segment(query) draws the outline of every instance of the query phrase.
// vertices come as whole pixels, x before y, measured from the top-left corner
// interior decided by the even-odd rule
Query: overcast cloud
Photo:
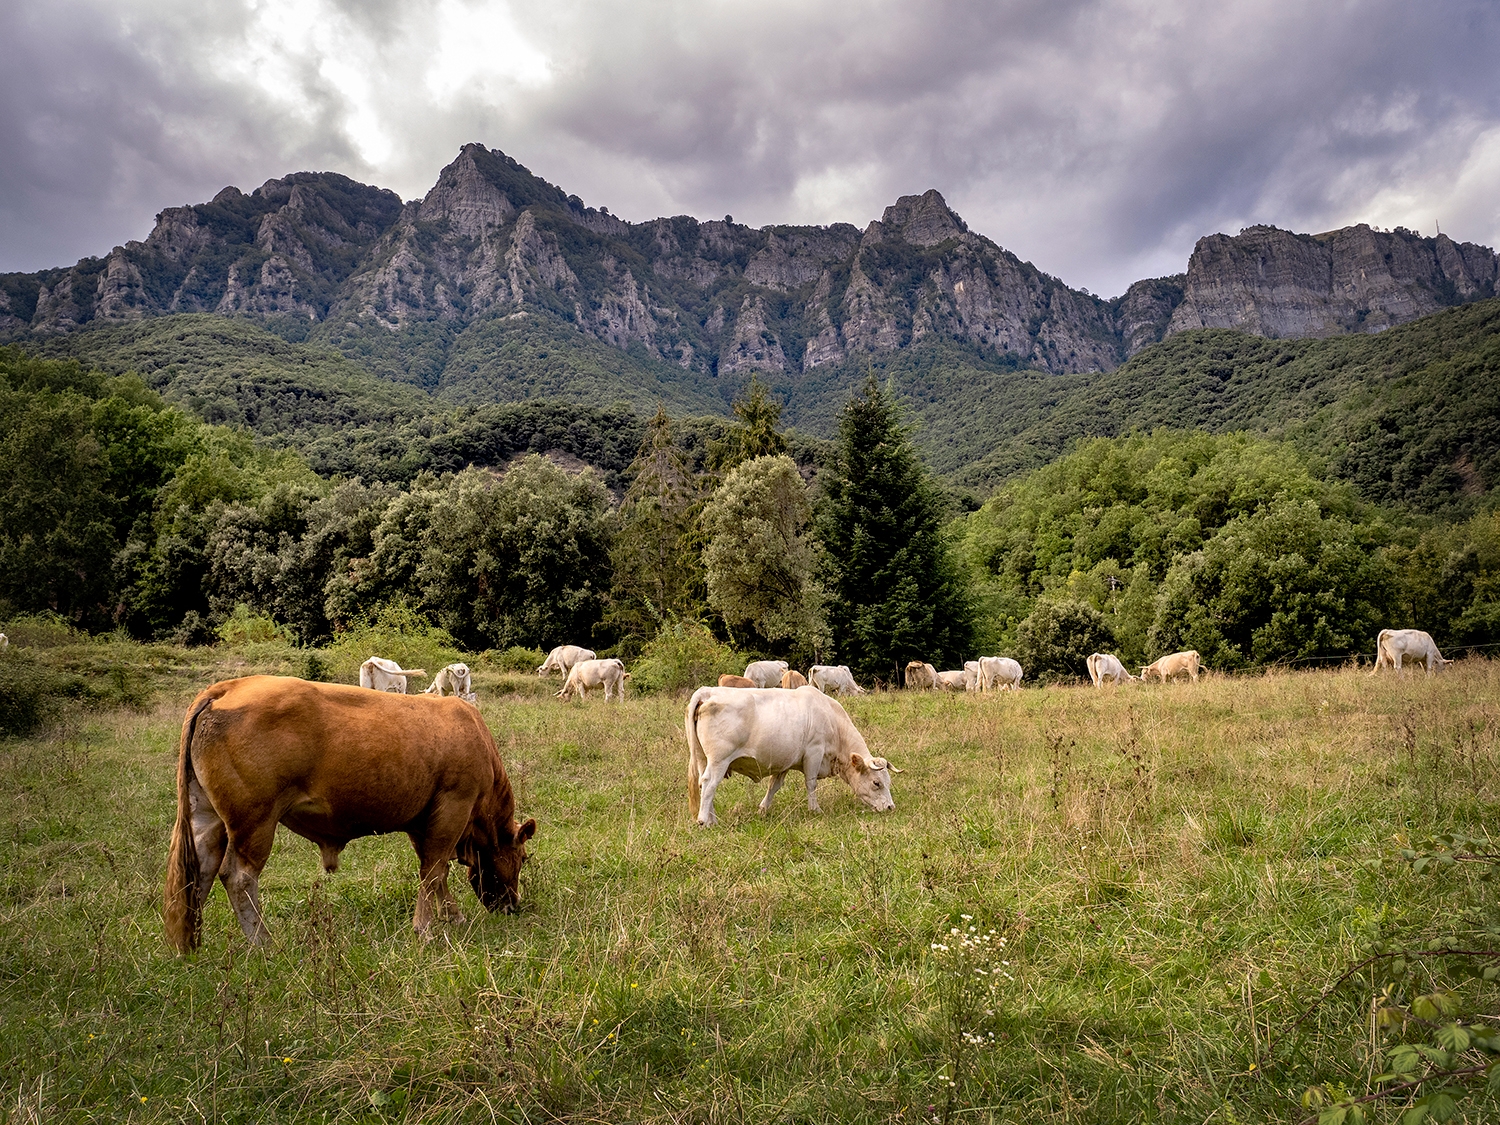
[[[869,221],[898,196],[937,187],[972,227],[1071,284],[1114,296],[1134,279],[1181,271],[1197,236],[1260,222],[1311,232],[1362,221],[1500,245],[1500,11],[1496,2],[1233,0],[1202,4],[1159,0],[512,0],[260,0],[204,4],[196,0],[0,0],[0,271],[62,265],[148,233],[156,211],[301,169],[332,170],[417,198],[467,140],[502,149],[565,190],[632,220],[684,213],[751,223]]]

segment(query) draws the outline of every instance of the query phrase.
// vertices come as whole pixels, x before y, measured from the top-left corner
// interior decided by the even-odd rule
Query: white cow
[[[564,645],[553,648],[536,672],[540,677],[554,671],[559,672],[566,677],[574,666],[581,661],[596,659],[596,653],[592,650],[572,645]]]
[[[562,689],[557,694],[557,698],[566,699],[572,694],[585,701],[587,689],[603,686],[606,703],[612,698],[622,701],[624,697],[625,683],[631,677],[624,669],[623,662],[617,658],[583,660],[573,666]]]
[[[1382,629],[1377,636],[1377,658],[1371,674],[1375,674],[1383,667],[1391,667],[1400,675],[1404,674],[1404,664],[1408,661],[1423,663],[1427,675],[1452,662],[1442,657],[1432,637],[1425,631],[1413,629]]]
[[[1156,677],[1166,684],[1174,675],[1187,674],[1192,682],[1197,683],[1200,672],[1200,656],[1196,650],[1187,650],[1163,656],[1149,665],[1142,667],[1140,679],[1144,682]]]
[[[1087,666],[1090,678],[1096,688],[1102,688],[1107,680],[1118,684],[1134,681],[1135,677],[1128,673],[1118,658],[1111,654],[1093,653],[1087,659]]]
[[[8,649],[9,645],[8,637],[4,633],[0,633],[0,650]]]
[[[873,756],[842,706],[810,685],[793,690],[700,687],[692,696],[685,712],[690,809],[698,824],[707,827],[718,823],[712,806],[717,788],[730,771],[755,779],[772,778],[759,810],[767,812],[788,771],[795,769],[804,774],[809,810],[820,811],[815,792],[818,779],[835,776],[845,781],[860,799],[878,812],[894,808],[890,787],[890,775],[899,771],[883,758]]]
[[[398,694],[407,694],[407,677],[426,677],[425,669],[403,669],[395,661],[373,655],[361,664],[360,671],[360,687]]]
[[[858,686],[854,681],[851,670],[847,665],[837,666],[813,665],[809,670],[808,676],[809,684],[827,694],[867,694],[866,690]]]
[[[943,690],[963,691],[967,689],[968,672],[961,670],[937,672],[938,687]]]
[[[752,681],[757,688],[773,688],[779,685],[784,674],[789,668],[788,662],[777,660],[762,660],[748,664],[743,676]]]
[[[979,661],[979,673],[978,690],[985,691],[1009,689],[1018,691],[1024,674],[1021,665],[1013,659],[1004,657],[981,657]]]
[[[918,689],[923,690],[934,689],[938,688],[938,673],[934,666],[925,662],[911,661],[906,667],[904,673],[904,680],[906,689]]]
[[[422,694],[435,694],[439,696],[454,695],[472,704],[477,704],[477,698],[472,690],[471,671],[465,663],[454,663],[444,667],[438,672],[430,685]]]
[[[976,661],[966,661],[963,668],[964,686],[964,691],[977,691],[979,686],[980,662]]]

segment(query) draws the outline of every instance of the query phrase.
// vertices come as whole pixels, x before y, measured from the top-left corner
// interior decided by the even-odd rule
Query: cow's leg
[[[759,805],[759,811],[764,814],[768,811],[774,798],[783,784],[786,776],[786,771],[772,776],[765,796]]]
[[[731,763],[727,761],[716,763],[711,760],[701,775],[698,825],[706,827],[717,824],[717,818],[714,812],[713,803],[716,790],[727,775]]]
[[[462,912],[448,885],[449,863],[455,852],[458,841],[468,823],[472,810],[473,801],[448,800],[440,802],[429,816],[421,834],[408,833],[419,858],[419,890],[413,925],[416,932],[424,938],[429,937],[433,918],[446,918],[458,924],[463,921]]]
[[[243,931],[252,945],[263,945],[269,942],[269,933],[265,926],[258,891],[258,878],[270,854],[275,836],[276,820],[268,817],[242,833],[231,833],[219,874]]]
[[[817,801],[815,789],[817,784],[819,769],[810,763],[810,767],[805,774],[805,781],[809,811],[816,813],[821,811]]]
[[[195,889],[196,900],[201,907],[207,900],[223,865],[228,841],[227,827],[213,807],[206,792],[195,775],[189,783],[189,803],[193,841],[198,860],[198,877]]]

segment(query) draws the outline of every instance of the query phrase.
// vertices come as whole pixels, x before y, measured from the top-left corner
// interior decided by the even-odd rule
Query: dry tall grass
[[[1298,1045],[1277,1040],[1298,1009],[1378,931],[1415,930],[1464,899],[1463,873],[1422,880],[1383,860],[1413,834],[1451,826],[1482,833],[1499,809],[1500,665],[1470,660],[1431,680],[1330,671],[1120,689],[1060,688],[989,696],[885,693],[846,702],[874,751],[900,764],[893,814],[869,814],[838,781],[822,782],[817,816],[788,784],[768,817],[754,811],[762,790],[734,777],[719,792],[720,828],[698,831],[687,818],[680,699],[633,696],[621,705],[558,703],[538,677],[480,671],[477,685],[525,814],[540,820],[520,916],[484,916],[464,890],[467,921],[424,945],[410,933],[416,865],[404,837],[355,841],[336,876],[321,877],[313,846],[283,833],[261,885],[275,948],[248,952],[221,891],[208,904],[203,953],[179,960],[163,945],[157,902],[173,811],[173,752],[182,710],[195,686],[162,671],[165,694],[151,709],[72,713],[42,737],[0,746],[0,1115],[10,1119],[548,1121],[1296,1121],[1307,1082],[1368,1076],[1367,996],[1337,995]],[[986,961],[960,960],[952,930],[1006,939]]]

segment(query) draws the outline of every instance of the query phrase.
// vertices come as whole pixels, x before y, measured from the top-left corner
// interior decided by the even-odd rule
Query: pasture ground
[[[199,686],[242,670],[295,668],[296,654],[262,650],[249,658],[117,645],[51,655],[95,677],[113,673],[136,704],[69,710],[38,736],[0,743],[0,1113],[6,1121],[1291,1122],[1307,1117],[1297,1098],[1314,1081],[1363,1088],[1373,1069],[1369,986],[1351,981],[1290,1036],[1294,1017],[1377,936],[1419,937],[1449,926],[1479,891],[1472,866],[1417,876],[1395,858],[1401,843],[1450,827],[1484,835],[1500,808],[1500,664],[1469,660],[1428,681],[1334,670],[1112,690],[1053,688],[987,697],[892,693],[847,702],[872,748],[900,765],[894,814],[869,814],[839,781],[823,781],[816,816],[791,778],[767,818],[754,812],[763,789],[733,776],[719,791],[720,828],[700,831],[687,822],[682,699],[634,696],[621,705],[558,703],[531,677],[480,673],[477,686],[525,815],[539,819],[520,915],[485,915],[455,871],[466,920],[424,944],[411,933],[416,864],[404,836],[354,841],[337,875],[321,877],[313,846],[283,831],[261,884],[274,948],[250,952],[216,887],[200,954],[178,959],[164,946],[158,912],[182,710]],[[1496,1102],[1465,1103],[1472,1121],[1500,1119]]]

